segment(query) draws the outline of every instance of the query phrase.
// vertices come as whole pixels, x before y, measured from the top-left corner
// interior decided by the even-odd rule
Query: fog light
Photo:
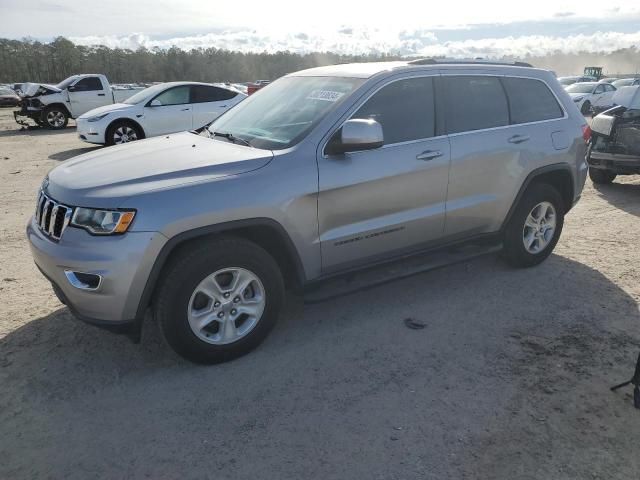
[[[100,287],[102,279],[100,275],[88,273],[80,272],[76,272],[69,270],[64,271],[66,277],[70,284],[76,288],[84,290],[96,290]]]

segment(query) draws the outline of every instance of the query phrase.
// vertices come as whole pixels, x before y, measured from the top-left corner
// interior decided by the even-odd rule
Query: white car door
[[[74,84],[68,87],[68,93],[70,104],[70,110],[73,117],[76,118],[90,110],[107,105],[112,103],[112,97],[110,89],[104,87],[99,77],[93,76],[83,78]]]
[[[172,87],[157,95],[146,104],[144,108],[144,112],[141,122],[147,137],[189,130],[193,129],[193,108],[190,102],[190,89],[189,85],[183,85]]]
[[[610,104],[612,93],[610,94],[606,91],[607,84],[599,84],[594,90],[591,102],[593,106],[606,106]]]
[[[244,95],[229,89],[208,85],[191,85],[191,99],[193,107],[193,128],[197,129],[211,122],[227,110],[244,98]]]

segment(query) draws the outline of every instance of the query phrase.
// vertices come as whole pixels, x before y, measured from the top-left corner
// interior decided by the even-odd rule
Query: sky
[[[640,0],[570,0],[500,1],[496,0],[439,2],[396,0],[383,2],[332,0],[309,2],[289,0],[245,0],[233,2],[172,0],[112,0],[106,1],[82,0],[0,0],[0,37],[20,39],[27,37],[45,41],[62,35],[79,44],[130,48],[147,47],[169,48],[174,45],[181,48],[212,47],[243,51],[269,51],[287,50],[297,52],[328,51],[343,53],[387,53],[422,56],[443,55],[451,57],[488,57],[542,55],[556,51],[571,52],[607,52],[640,44]]]

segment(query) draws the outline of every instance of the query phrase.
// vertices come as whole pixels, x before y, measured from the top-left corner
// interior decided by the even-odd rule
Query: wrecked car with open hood
[[[587,156],[590,177],[593,182],[598,184],[611,183],[617,175],[623,175],[640,174],[640,86],[620,87],[613,98],[615,106],[594,117],[591,124],[592,136]]]
[[[25,83],[22,88],[22,96],[21,109],[14,112],[14,117],[17,123],[24,126],[29,126],[29,119],[38,125],[53,129],[65,128],[70,118],[76,118],[92,109],[115,103],[120,103],[140,90],[135,88],[114,90],[104,75],[98,74],[82,74],[69,77],[56,85],[36,83]]]

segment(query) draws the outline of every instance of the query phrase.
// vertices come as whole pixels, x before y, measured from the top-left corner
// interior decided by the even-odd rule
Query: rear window
[[[509,100],[511,123],[515,124],[533,122],[563,117],[563,112],[555,97],[549,89],[542,81],[531,79],[505,77],[503,81]]]
[[[446,117],[447,133],[456,133],[509,125],[509,113],[507,101],[503,88],[498,77],[478,76],[448,76],[443,78],[447,86]]]
[[[231,99],[235,97],[238,93],[231,90],[217,87],[202,85],[195,85],[191,87],[191,103],[199,103],[223,101]]]

